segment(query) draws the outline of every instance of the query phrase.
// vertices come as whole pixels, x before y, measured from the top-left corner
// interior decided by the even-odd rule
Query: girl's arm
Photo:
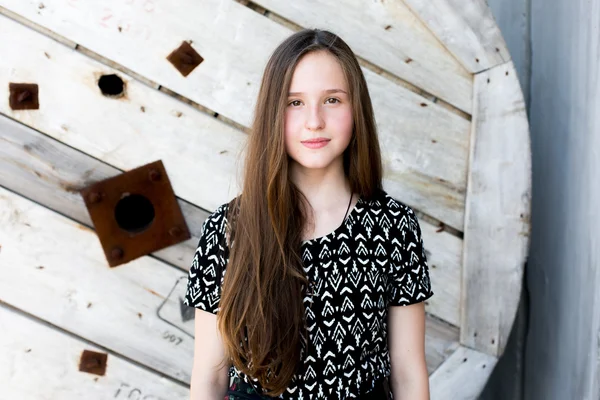
[[[390,354],[391,370],[390,384],[395,400],[429,400],[429,380],[425,357],[425,315],[424,302],[404,306],[390,306],[388,312],[388,345]]]
[[[229,378],[228,373],[229,363],[225,363],[225,367],[217,369],[218,365],[225,358],[225,352],[224,347],[217,329],[216,315],[196,308],[195,315],[195,327],[194,356],[191,380],[191,400],[223,399],[229,387]]]

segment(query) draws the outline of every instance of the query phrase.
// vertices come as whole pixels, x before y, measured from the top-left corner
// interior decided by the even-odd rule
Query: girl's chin
[[[325,160],[323,159],[319,160],[293,159],[293,163],[296,164],[295,167],[305,169],[315,170],[319,170],[326,169],[332,167],[336,164],[335,159],[333,160],[329,159]]]

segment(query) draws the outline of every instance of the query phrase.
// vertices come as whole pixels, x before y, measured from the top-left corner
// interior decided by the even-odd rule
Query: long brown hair
[[[277,396],[283,393],[300,365],[301,328],[306,333],[303,288],[308,285],[300,256],[301,234],[310,205],[305,197],[289,179],[289,163],[284,142],[284,116],[291,79],[295,68],[301,57],[312,51],[327,51],[338,59],[347,81],[353,112],[354,126],[351,140],[343,156],[345,173],[349,180],[351,191],[369,199],[381,188],[382,164],[373,111],[365,79],[355,55],[346,43],[332,32],[315,29],[305,29],[290,36],[277,47],[266,65],[256,105],[253,122],[248,139],[244,166],[242,194],[231,201],[228,208],[228,233],[230,254],[223,285],[217,324],[229,359],[237,369],[257,380],[269,396]]]

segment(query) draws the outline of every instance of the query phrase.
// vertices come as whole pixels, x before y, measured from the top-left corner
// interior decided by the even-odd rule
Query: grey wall
[[[528,104],[531,129],[533,173],[532,204],[532,236],[521,307],[506,351],[482,395],[482,399],[572,400],[600,398],[599,371],[600,266],[598,261],[600,216],[598,209],[600,203],[600,0],[488,0],[512,54]]]
[[[598,399],[597,375],[598,367],[598,321],[600,310],[598,299],[599,272],[598,257],[600,220],[597,208],[600,204],[599,166],[600,134],[600,0],[532,0],[531,20],[532,62],[530,114],[533,152],[533,190],[532,239],[527,277],[531,299],[529,332],[526,340],[525,367],[525,399]]]

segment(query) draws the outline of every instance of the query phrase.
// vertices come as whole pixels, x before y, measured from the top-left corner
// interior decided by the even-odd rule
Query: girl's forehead
[[[290,92],[315,93],[331,89],[341,89],[347,92],[348,90],[345,76],[342,68],[337,58],[328,52],[322,51],[318,51],[309,53],[302,57],[296,66],[291,81]]]

